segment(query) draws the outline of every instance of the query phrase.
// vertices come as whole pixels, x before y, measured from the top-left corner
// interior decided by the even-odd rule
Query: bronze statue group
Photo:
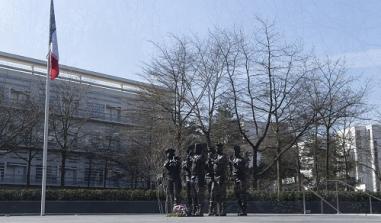
[[[164,174],[166,185],[166,210],[169,212],[176,211],[178,206],[183,206],[187,216],[203,216],[204,212],[205,195],[205,191],[208,190],[208,216],[226,216],[226,211],[225,207],[227,184],[230,175],[234,184],[234,193],[238,203],[239,212],[239,216],[247,216],[247,160],[241,156],[240,146],[234,146],[234,156],[229,159],[225,153],[223,144],[217,144],[217,148],[211,147],[207,148],[207,144],[194,144],[187,148],[185,160],[181,161],[179,157],[175,155],[175,149],[170,149],[166,150],[167,159],[164,164]],[[186,190],[186,205],[181,204],[180,195],[182,188],[182,176],[184,177]]]

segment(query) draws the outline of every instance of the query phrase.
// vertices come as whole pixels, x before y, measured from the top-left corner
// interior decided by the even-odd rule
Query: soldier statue
[[[193,204],[192,211],[195,216],[203,216],[203,208],[205,188],[206,183],[205,178],[205,163],[206,163],[204,154],[206,149],[206,144],[196,144],[195,149],[195,153],[192,159],[191,177],[192,183],[192,202]]]
[[[234,146],[234,157],[232,161],[232,174],[234,182],[234,191],[236,198],[238,202],[239,211],[238,215],[241,216],[247,216],[247,181],[246,176],[247,168],[246,159],[244,159],[241,155],[240,147],[238,145]]]
[[[164,163],[164,177],[166,184],[166,205],[165,207],[167,211],[167,213],[172,211],[174,205],[176,205],[180,204],[181,181],[181,175],[180,177],[181,169],[181,162],[179,158],[175,156],[175,150],[173,149],[168,149],[165,151],[167,158]]]
[[[192,205],[192,183],[191,176],[192,162],[192,158],[194,154],[194,145],[192,145],[187,148],[187,152],[185,160],[182,163],[182,167],[184,174],[186,190],[186,201],[187,209],[188,213],[187,214],[188,216],[192,215],[192,209],[191,211]]]
[[[226,192],[227,177],[228,159],[224,153],[223,152],[223,144],[218,144],[217,147],[217,153],[213,163],[213,174],[214,178],[212,186],[212,198],[211,202],[214,207],[211,209],[216,210],[215,215],[222,216],[226,216],[225,206]]]
[[[208,215],[211,216],[216,215],[215,204],[215,203],[212,197],[212,187],[214,179],[214,173],[213,169],[214,161],[216,157],[216,152],[214,147],[209,147],[208,150],[208,157],[206,165],[206,180],[208,192],[208,198],[209,204]]]

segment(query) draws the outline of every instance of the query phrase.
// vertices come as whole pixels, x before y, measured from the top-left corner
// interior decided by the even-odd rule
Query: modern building
[[[380,145],[381,139],[381,125],[377,125],[373,124],[373,125],[360,126],[356,126],[349,129],[345,132],[346,145],[347,149],[352,155],[355,162],[355,166],[354,171],[351,172],[352,177],[354,177],[359,184],[358,188],[361,190],[374,191],[372,192],[380,191],[380,177],[381,149]]]
[[[119,164],[113,160],[111,156],[120,156],[134,145],[131,141],[131,135],[135,127],[139,126],[138,115],[139,105],[138,92],[144,83],[63,65],[60,65],[60,77],[56,80],[51,82],[50,111],[51,120],[56,116],[61,118],[63,114],[54,114],[67,104],[68,97],[64,97],[72,94],[73,103],[76,107],[68,134],[70,145],[65,147],[57,138],[62,138],[63,134],[58,128],[62,127],[53,126],[51,121],[49,129],[48,158],[48,186],[60,185],[62,173],[61,166],[65,166],[64,182],[65,186],[85,187],[127,187],[136,186],[139,182],[138,175],[132,180],[128,174],[128,167]],[[13,184],[18,185],[41,185],[42,169],[42,149],[44,93],[46,73],[46,61],[0,52],[0,109],[12,108],[17,110],[30,109],[27,103],[35,102],[41,111],[38,117],[41,119],[31,133],[35,139],[33,144],[18,143],[16,148],[11,148],[12,145],[0,145],[0,184],[5,185]],[[0,135],[0,141],[4,140],[5,136]],[[65,164],[62,163],[62,156],[65,156]],[[0,129],[6,125],[0,122]]]

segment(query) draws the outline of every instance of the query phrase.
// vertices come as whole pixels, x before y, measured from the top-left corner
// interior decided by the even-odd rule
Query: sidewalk
[[[52,223],[50,222],[59,223],[86,223],[90,222],[103,223],[155,223],[163,222],[170,223],[172,222],[177,223],[183,223],[201,222],[199,221],[214,223],[229,223],[233,222],[252,223],[256,222],[260,223],[275,222],[295,222],[330,223],[328,222],[337,223],[354,223],[361,222],[365,223],[372,222],[381,222],[381,215],[357,215],[353,214],[331,215],[283,215],[275,214],[277,215],[266,214],[250,215],[246,217],[240,217],[233,215],[229,215],[226,217],[179,217],[167,217],[160,215],[152,214],[154,215],[71,215],[43,216],[45,217],[37,216],[6,216],[0,217],[0,223],[26,223],[24,222],[33,223]]]

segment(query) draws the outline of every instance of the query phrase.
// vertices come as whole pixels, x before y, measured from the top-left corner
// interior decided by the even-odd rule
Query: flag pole
[[[50,74],[50,54],[51,54],[50,50],[49,50],[49,52],[47,62],[47,74],[46,79],[45,100],[45,107],[44,128],[44,135],[43,150],[43,154],[42,175],[42,181],[41,200],[41,216],[45,216],[45,211],[46,191],[47,171],[47,156],[48,138],[49,108],[49,94]],[[50,49],[50,45],[49,43],[49,49]]]

